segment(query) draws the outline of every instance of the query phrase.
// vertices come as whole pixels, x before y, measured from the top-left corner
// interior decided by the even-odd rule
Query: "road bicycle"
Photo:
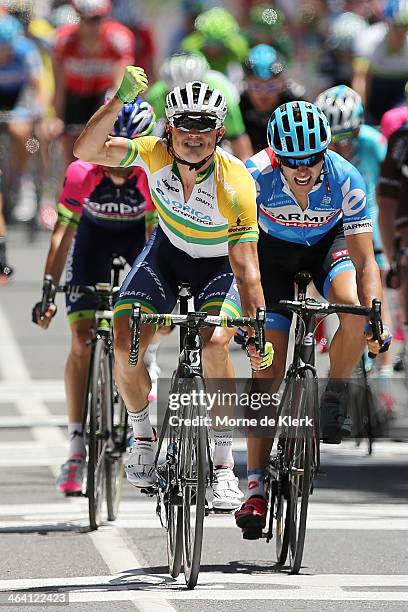
[[[89,520],[91,530],[97,529],[101,522],[102,501],[106,498],[108,521],[116,520],[120,501],[123,476],[123,457],[128,445],[127,411],[114,380],[113,372],[114,360],[112,330],[113,302],[119,287],[120,272],[125,268],[125,260],[113,256],[111,273],[112,279],[111,283],[98,283],[94,286],[66,284],[54,287],[51,277],[45,277],[40,313],[43,317],[49,304],[54,302],[55,293],[63,293],[73,295],[85,294],[95,299],[95,324],[93,336],[90,340],[91,354],[86,400],[83,418],[83,429],[87,446],[87,473],[85,494],[88,498]]]
[[[183,284],[180,291],[180,314],[142,314],[140,304],[134,304],[132,312],[132,332],[129,365],[136,366],[138,359],[140,328],[141,324],[164,326],[176,325],[180,327],[180,351],[178,365],[172,376],[169,398],[190,398],[175,408],[169,402],[163,419],[155,462],[157,485],[154,490],[146,491],[157,495],[157,513],[167,532],[167,551],[169,571],[172,577],[178,577],[182,564],[187,585],[191,590],[196,586],[200,569],[203,535],[204,518],[206,513],[206,489],[213,484],[213,470],[208,429],[210,424],[207,412],[205,382],[203,375],[202,352],[203,342],[199,331],[206,327],[230,327],[246,326],[254,328],[256,345],[260,351],[264,351],[264,330],[265,310],[258,309],[256,317],[229,318],[225,316],[213,316],[203,312],[188,312],[189,288]],[[165,451],[165,462],[159,463],[162,447]]]
[[[373,299],[371,308],[360,306],[324,303],[306,297],[307,287],[311,280],[310,273],[300,271],[295,278],[297,289],[297,300],[282,300],[276,305],[276,309],[297,314],[292,363],[289,366],[285,377],[284,388],[279,408],[278,421],[281,425],[278,431],[276,449],[271,455],[266,474],[266,488],[268,504],[267,530],[253,536],[264,537],[268,543],[275,533],[277,564],[285,565],[288,555],[291,574],[297,574],[301,566],[305,541],[309,496],[313,493],[314,481],[320,470],[320,436],[318,378],[315,363],[315,344],[316,320],[317,315],[328,315],[334,313],[347,313],[360,316],[368,317],[372,325],[374,339],[380,339],[383,329],[381,318],[381,302]]]

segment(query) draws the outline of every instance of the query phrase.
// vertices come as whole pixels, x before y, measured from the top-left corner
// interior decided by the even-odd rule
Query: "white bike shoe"
[[[136,439],[129,451],[129,455],[124,464],[126,476],[129,483],[140,488],[147,488],[153,486],[156,481],[156,476],[154,466],[154,462],[157,450],[157,439],[153,440],[148,440],[144,439],[140,440]]]
[[[231,468],[216,468],[214,471],[213,493],[212,506],[214,510],[226,512],[235,510],[241,506],[242,501],[244,494],[239,488],[239,481]]]

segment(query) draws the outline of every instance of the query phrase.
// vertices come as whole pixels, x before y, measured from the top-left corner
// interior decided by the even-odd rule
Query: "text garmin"
[[[338,210],[323,214],[315,214],[303,212],[290,213],[286,213],[281,212],[275,215],[270,209],[267,213],[262,206],[261,208],[261,212],[274,221],[283,224],[294,224],[308,227],[318,225],[323,225],[329,222],[341,212]]]

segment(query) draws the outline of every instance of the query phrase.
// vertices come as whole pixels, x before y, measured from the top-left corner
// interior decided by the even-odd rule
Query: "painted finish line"
[[[9,593],[13,591],[26,592],[39,590],[55,593],[69,593],[69,603],[82,602],[113,601],[133,599],[136,591],[138,602],[154,602],[164,597],[168,600],[264,600],[277,599],[281,600],[348,601],[408,601],[408,575],[337,575],[293,576],[283,573],[243,575],[235,573],[200,572],[199,583],[194,591],[187,590],[181,577],[175,580],[164,574],[144,574],[136,571],[132,576],[128,572],[121,575],[45,579],[7,580],[0,581],[0,591]]]

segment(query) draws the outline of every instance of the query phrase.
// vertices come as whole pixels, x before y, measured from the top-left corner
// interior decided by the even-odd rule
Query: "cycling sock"
[[[153,363],[154,365],[157,361],[157,352],[160,345],[160,343],[151,343],[148,347],[145,353],[144,359],[144,363],[148,369]]]
[[[233,439],[232,430],[213,430],[214,440],[215,445],[214,454],[214,467],[217,468],[223,467],[226,468],[234,468],[234,460],[232,452],[232,445]]]
[[[405,338],[405,353],[408,354],[408,350],[407,346],[408,342],[408,323],[406,323],[404,322],[402,326]]]
[[[74,455],[79,455],[86,458],[86,451],[85,442],[82,429],[82,422],[69,422],[68,425],[69,447],[69,456],[71,457]]]
[[[265,471],[261,469],[248,469],[247,472],[248,482],[248,486],[246,494],[246,499],[247,499],[253,496],[260,496],[265,497],[265,493],[264,482]]]
[[[393,368],[392,364],[388,365],[378,366],[378,377],[381,378],[389,378],[389,379],[393,377]]]
[[[153,431],[150,420],[149,409],[149,403],[139,412],[133,412],[127,411],[128,413],[129,421],[132,425],[133,431],[133,435],[135,439],[145,438],[150,439],[154,438]]]

